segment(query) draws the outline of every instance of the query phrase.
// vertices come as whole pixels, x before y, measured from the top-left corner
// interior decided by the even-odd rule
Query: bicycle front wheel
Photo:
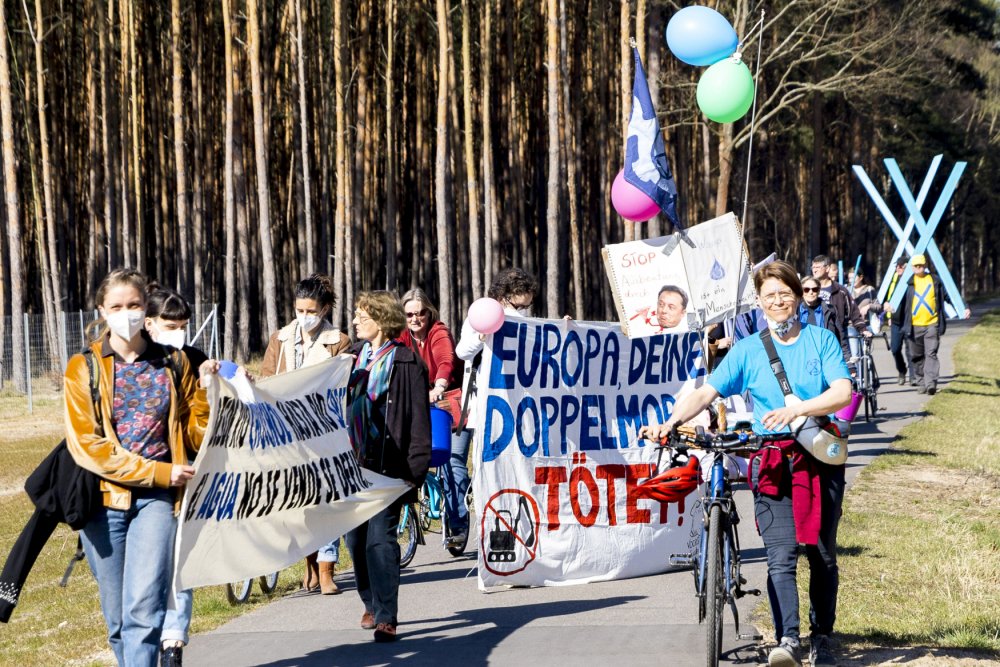
[[[704,587],[706,614],[706,666],[717,667],[722,646],[723,622],[722,618],[725,599],[725,588],[721,548],[722,544],[722,515],[720,506],[716,505],[711,508],[709,516],[708,538],[705,555],[707,568]]]
[[[413,559],[417,548],[418,537],[418,529],[415,509],[413,505],[406,505],[403,509],[397,533],[397,537],[400,547],[400,567],[407,567]]]
[[[253,580],[251,577],[240,582],[226,583],[226,592],[229,603],[233,605],[245,603],[249,599]]]

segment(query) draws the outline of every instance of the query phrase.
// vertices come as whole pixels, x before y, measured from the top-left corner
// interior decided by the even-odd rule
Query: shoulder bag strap
[[[770,328],[765,328],[760,334],[760,338],[768,355],[771,368],[777,379],[780,387],[785,396],[793,394],[782,363],[779,357],[774,343],[772,339]]]
[[[90,390],[92,402],[94,406],[97,423],[96,430],[96,435],[104,436],[104,431],[101,407],[99,383],[100,373],[99,364],[93,353],[89,348],[82,352],[88,364],[90,380]]]

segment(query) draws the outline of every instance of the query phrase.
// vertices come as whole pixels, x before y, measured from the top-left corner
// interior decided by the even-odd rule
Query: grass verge
[[[955,378],[926,404],[926,417],[904,429],[889,452],[880,456],[860,474],[846,497],[838,536],[840,577],[837,624],[845,664],[895,664],[900,661],[918,664],[976,665],[997,664],[1000,654],[1000,409],[1000,313],[992,312],[958,342],[954,350]],[[808,564],[802,559],[799,580],[803,632],[808,631]]]
[[[856,643],[885,643],[979,650],[1000,658],[1000,462],[997,458],[1000,439],[1000,313],[990,313],[955,345],[955,378],[926,405],[927,417],[903,429],[891,452],[879,457],[860,475],[847,497],[839,535],[841,583],[837,631]]]

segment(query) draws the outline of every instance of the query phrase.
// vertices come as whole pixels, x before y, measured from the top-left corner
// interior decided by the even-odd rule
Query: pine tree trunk
[[[560,215],[559,206],[561,185],[559,151],[560,147],[559,138],[559,17],[557,0],[547,0],[546,11],[547,26],[546,31],[546,62],[547,78],[546,111],[548,119],[548,174],[546,216],[546,304],[547,316],[551,318],[559,317],[562,309],[561,297],[565,289],[560,262]]]
[[[632,58],[629,42],[630,32],[630,0],[620,0],[620,61],[621,83],[621,130],[622,148],[619,154],[622,166],[624,163],[624,148],[627,142],[628,124],[631,110],[632,92],[631,70]],[[624,241],[630,241],[635,239],[635,227],[634,222],[621,218],[624,229]]]
[[[304,45],[301,0],[295,0],[296,25],[297,65],[299,89],[299,105],[301,136],[301,160],[303,199],[303,211],[305,226],[305,246],[303,250],[306,256],[305,263],[307,274],[312,274],[315,270],[314,234],[312,216],[312,203],[309,146],[309,131],[306,94],[307,85],[305,63],[307,57]]]
[[[386,290],[396,291],[400,288],[397,273],[398,251],[395,189],[396,181],[395,167],[398,154],[394,134],[394,121],[397,111],[394,98],[394,66],[397,13],[396,0],[387,0],[386,13],[386,47],[387,51],[385,77],[385,140],[386,144],[385,213],[384,223],[385,229]]]
[[[477,197],[478,193],[477,175],[474,154],[475,137],[473,129],[472,100],[474,89],[472,78],[470,35],[470,0],[462,0],[462,51],[464,135],[463,139],[465,163],[465,169],[467,177],[469,240],[471,278],[470,285],[474,299],[483,293],[482,272],[482,227],[479,216]]]
[[[204,14],[200,12],[191,12],[192,49],[195,61],[191,71],[191,90],[193,105],[193,141],[191,218],[192,222],[192,252],[191,257],[194,303],[198,320],[203,321],[202,305],[209,301],[205,293],[206,283],[213,288],[216,283],[214,271],[206,276],[201,267],[206,266],[203,253],[206,249],[205,218],[205,194],[203,168],[203,124],[204,102],[202,82],[203,78],[203,50],[202,23]]]
[[[335,316],[332,323],[338,328],[345,328],[343,323],[351,321],[351,312],[346,303],[345,284],[345,274],[349,269],[350,264],[346,259],[345,228],[351,223],[346,213],[347,199],[345,178],[347,169],[345,140],[346,124],[344,102],[346,73],[343,62],[343,10],[342,3],[336,1],[333,5],[334,21],[333,33],[334,87],[336,130],[335,148],[336,154],[336,195],[334,259]]]
[[[10,274],[9,279],[11,299],[10,306],[11,317],[12,371],[15,389],[25,391],[24,325],[22,315],[25,311],[23,293],[25,277],[22,259],[22,232],[15,167],[16,161],[14,142],[13,119],[8,45],[11,41],[6,16],[5,3],[0,3],[0,128],[2,132],[2,147]]]
[[[98,273],[106,268],[106,264],[100,258],[106,259],[105,242],[102,223],[98,218],[97,208],[99,169],[97,111],[99,102],[97,89],[96,72],[98,68],[98,55],[93,43],[94,21],[92,14],[85,17],[85,50],[87,58],[86,76],[87,104],[87,168],[88,176],[87,213],[88,241],[85,265],[85,279],[83,288],[88,295],[95,292],[98,282]],[[99,32],[102,28],[99,24],[95,27]]]
[[[266,138],[265,132],[260,59],[260,44],[261,38],[257,0],[247,0],[248,26],[248,39],[251,79],[251,90],[253,113],[256,174],[258,202],[258,218],[261,249],[262,275],[263,279],[262,290],[265,303],[267,331],[277,331],[278,321],[276,299],[276,272],[271,235]]]
[[[171,7],[172,98],[174,154],[176,181],[176,215],[180,261],[178,285],[184,295],[190,290],[193,279],[191,257],[191,242],[189,236],[191,221],[189,217],[185,151],[184,147],[185,131],[183,103],[183,73],[181,51],[181,0],[172,0]]]
[[[565,4],[565,0],[559,0],[560,60],[560,70],[562,85],[561,107],[562,111],[562,125],[565,131],[565,150],[567,197],[570,225],[570,271],[572,278],[574,301],[573,317],[580,318],[584,315],[583,285],[584,269],[582,265],[580,242],[580,229],[578,217],[577,156],[576,140],[579,135],[574,131],[576,124],[570,108],[570,80],[567,18]]]
[[[477,298],[486,294],[486,289],[492,282],[499,259],[499,233],[496,206],[496,187],[493,168],[493,134],[492,129],[493,119],[490,113],[492,101],[492,55],[493,37],[492,32],[493,0],[485,0],[483,4],[483,22],[481,42],[482,57],[481,61],[482,95],[480,103],[483,138],[482,145],[484,217],[485,243],[484,254],[485,266],[483,291],[473,295]]]
[[[225,259],[225,306],[223,346],[223,358],[232,360],[235,352],[234,342],[237,329],[236,310],[236,236],[234,190],[234,111],[235,104],[233,47],[232,42],[232,15],[231,0],[221,0],[224,31],[225,92],[224,191]]]
[[[134,0],[129,0],[127,21],[128,35],[128,50],[129,93],[131,125],[131,139],[132,157],[131,172],[133,177],[135,221],[134,247],[135,266],[141,272],[146,270],[145,254],[147,249],[143,211],[142,182],[142,160],[141,151],[143,135],[141,130],[139,97],[140,93],[137,80],[138,72],[138,58],[136,44],[136,30],[135,5]],[[166,161],[160,163],[166,169]],[[127,20],[123,13],[122,20]],[[159,133],[161,140],[163,135]]]
[[[438,36],[438,75],[435,173],[435,195],[437,254],[437,266],[439,281],[439,305],[442,321],[456,322],[456,310],[453,306],[453,294],[451,276],[452,264],[448,242],[447,197],[447,173],[448,84],[449,38],[447,0],[436,0],[436,17]]]
[[[101,71],[101,128],[103,180],[104,184],[103,206],[105,233],[107,248],[105,267],[109,270],[119,264],[120,260],[119,240],[116,228],[116,210],[117,192],[115,186],[115,171],[113,137],[111,130],[111,69],[110,60],[111,18],[115,0],[108,0],[108,6],[112,12],[105,12],[104,6],[100,1],[96,2],[98,14],[98,29]]]

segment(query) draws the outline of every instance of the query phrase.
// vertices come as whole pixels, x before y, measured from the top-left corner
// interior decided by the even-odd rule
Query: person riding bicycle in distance
[[[769,602],[779,644],[768,655],[769,666],[800,666],[799,614],[796,575],[798,544],[805,543],[810,566],[810,601],[811,657],[813,665],[834,665],[829,638],[834,626],[838,585],[836,536],[844,490],[844,465],[826,465],[808,455],[789,434],[789,439],[751,457],[750,478],[758,527],[767,552]],[[706,408],[717,397],[751,392],[755,432],[785,432],[799,417],[829,415],[850,402],[851,390],[850,376],[837,338],[824,327],[801,323],[798,313],[803,294],[802,285],[792,265],[778,260],[761,268],[753,277],[760,305],[793,394],[801,400],[788,405],[759,334],[740,339],[701,387],[678,403],[666,423],[642,427],[639,436],[659,441],[665,439],[672,430]]]

